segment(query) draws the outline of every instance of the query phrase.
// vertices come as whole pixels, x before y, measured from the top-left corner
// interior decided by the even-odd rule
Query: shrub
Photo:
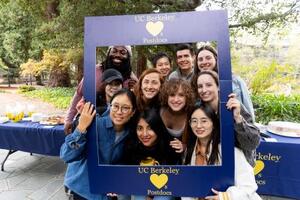
[[[253,95],[252,98],[255,110],[256,120],[256,121],[263,124],[267,124],[270,121],[283,121],[300,122],[300,95],[293,95],[289,96],[270,94],[260,94],[258,95]]]
[[[36,90],[36,88],[32,86],[26,85],[22,85],[24,86],[20,86],[18,87],[18,91],[21,93],[25,93],[31,91]]]
[[[271,64],[259,67],[252,78],[250,84],[250,88],[253,94],[262,94],[272,87],[273,86],[277,84],[284,84],[289,83],[293,80],[293,75],[294,69],[292,66],[286,65],[280,65],[276,62],[274,60]]]

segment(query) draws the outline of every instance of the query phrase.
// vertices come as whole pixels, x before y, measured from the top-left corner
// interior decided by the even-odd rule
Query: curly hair
[[[194,105],[195,103],[195,96],[189,82],[185,80],[181,79],[177,79],[175,78],[169,80],[164,83],[161,89],[159,99],[160,97],[161,106],[164,107],[169,107],[168,102],[169,95],[170,96],[176,94],[181,87],[186,99],[186,104],[184,107],[184,111],[189,112]]]
[[[158,94],[150,101],[152,102],[145,102],[143,98],[143,93],[141,87],[142,89],[142,83],[145,76],[152,73],[156,73],[159,74],[159,79],[162,86],[164,81],[164,80],[160,73],[157,69],[153,68],[149,68],[151,69],[146,69],[141,75],[137,83],[134,88],[134,93],[136,96],[137,104],[137,108],[139,111],[143,111],[147,106],[148,105],[153,105],[158,104]]]

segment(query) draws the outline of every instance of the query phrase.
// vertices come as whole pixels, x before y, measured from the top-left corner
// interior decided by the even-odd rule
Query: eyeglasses
[[[190,126],[195,127],[193,126],[197,126],[200,122],[200,125],[203,125],[208,123],[210,121],[206,119],[199,119],[193,118],[189,120]]]
[[[124,114],[127,114],[131,109],[131,107],[129,106],[121,106],[118,104],[113,104],[110,106],[112,111],[115,112],[119,111],[120,108],[122,110],[120,111]]]

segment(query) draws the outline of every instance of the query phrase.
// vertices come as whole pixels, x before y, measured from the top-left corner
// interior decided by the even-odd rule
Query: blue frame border
[[[134,194],[145,195],[154,192],[159,195],[188,196],[196,196],[201,197],[211,194],[211,188],[223,191],[234,184],[234,154],[233,150],[234,142],[232,113],[226,109],[226,104],[228,95],[232,90],[229,35],[227,15],[227,12],[223,10],[217,11],[168,13],[116,16],[88,17],[85,18],[84,49],[84,93],[87,100],[95,103],[95,76],[96,54],[96,47],[101,47],[115,45],[152,45],[207,41],[216,41],[218,45],[218,61],[220,81],[220,110],[221,130],[222,152],[222,166],[207,166],[203,167],[181,166],[159,166],[151,167],[103,165],[98,167],[97,158],[97,148],[96,141],[95,119],[92,124],[87,135],[88,139],[88,168],[90,187],[92,193],[103,193],[114,192],[120,194]],[[165,173],[168,177],[167,183],[163,187],[159,189],[150,182],[151,169],[165,169]],[[179,174],[176,175],[170,172],[179,169]],[[147,24],[153,25],[151,30],[147,29]],[[139,173],[139,169],[145,172],[146,173]],[[161,29],[161,21],[164,25]],[[159,20],[160,25],[156,24]],[[159,175],[163,173],[155,173]]]

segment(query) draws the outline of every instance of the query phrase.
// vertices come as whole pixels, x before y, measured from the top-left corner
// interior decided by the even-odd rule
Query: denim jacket
[[[88,175],[87,159],[86,146],[86,134],[82,134],[76,128],[73,133],[66,136],[65,143],[61,147],[60,154],[60,158],[65,161],[68,165],[64,181],[64,185],[76,193],[88,199],[98,199],[105,200],[107,199],[106,195],[96,195],[90,193]],[[129,133],[129,129],[125,129],[121,136],[115,142],[115,133],[112,122],[109,116],[103,117],[97,117],[97,134],[99,153],[99,164],[117,164],[122,155],[124,144],[125,139]]]
[[[232,78],[232,86],[233,92],[237,95],[237,99],[244,105],[246,109],[251,115],[253,122],[255,121],[255,118],[253,105],[248,89],[245,82],[239,76],[233,75]]]

